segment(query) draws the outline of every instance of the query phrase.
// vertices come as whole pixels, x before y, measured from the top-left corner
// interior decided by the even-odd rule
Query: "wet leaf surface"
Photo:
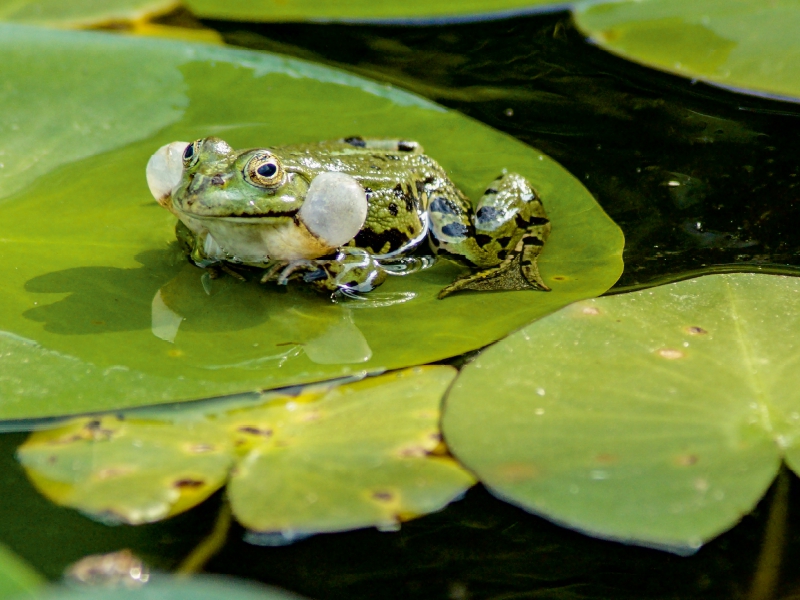
[[[191,405],[178,409],[74,420],[59,427],[34,433],[19,451],[19,457],[35,487],[56,503],[78,509],[102,521],[138,524],[156,521],[189,509],[226,484],[234,516],[251,531],[251,540],[264,544],[286,543],[302,535],[372,526],[393,529],[401,521],[441,509],[473,484],[472,477],[441,451],[438,425],[440,400],[456,373],[451,367],[420,367],[337,387],[313,387],[296,395],[273,395],[233,410],[222,403],[205,409]]]
[[[376,2],[372,0],[349,0],[345,2],[331,2],[324,0],[262,0],[255,2],[244,0],[185,0],[187,4],[194,13],[203,18],[245,21],[337,21],[352,22],[375,21],[395,21],[399,22],[435,20],[470,20],[508,16],[537,9],[551,10],[555,7],[564,7],[568,3],[551,0],[438,0],[434,1],[416,0],[406,0],[402,2]]]
[[[5,294],[0,302],[0,352],[7,367],[0,376],[0,418],[28,418],[144,405],[269,388],[436,361],[486,345],[519,326],[575,300],[598,295],[612,285],[621,271],[622,234],[578,181],[546,156],[497,132],[415,96],[337,71],[271,55],[173,42],[5,26],[0,29],[0,56],[12,56],[1,77],[8,83],[1,100],[13,107],[11,133],[4,141],[9,163],[3,172],[17,192],[0,203]],[[504,168],[526,174],[540,190],[554,229],[540,260],[541,271],[553,292],[466,293],[439,301],[435,295],[460,272],[458,267],[445,261],[426,271],[390,281],[360,303],[335,304],[299,285],[283,291],[227,277],[213,281],[179,255],[171,216],[151,199],[144,180],[144,166],[151,153],[165,142],[218,134],[238,148],[350,136],[399,136],[418,139],[472,198]],[[57,69],[46,79],[28,65],[34,53],[42,69],[92,59],[89,76]],[[76,105],[87,118],[87,131],[74,127]],[[122,94],[117,81],[123,68],[131,71]]]
[[[443,428],[450,448],[496,495],[554,521],[600,537],[688,552],[734,525],[765,494],[783,458],[795,472],[799,468],[797,442],[800,431],[800,402],[796,382],[798,312],[794,308],[800,295],[800,278],[734,273],[708,276],[639,292],[580,302],[525,328],[483,353],[462,371],[447,400]]]
[[[17,598],[22,599],[35,597],[35,591],[44,584],[44,578],[20,558],[4,546],[0,546],[0,599]]]
[[[800,95],[800,68],[795,58],[800,52],[800,45],[796,33],[800,24],[800,9],[794,0],[780,0],[766,3],[755,0],[616,0],[579,3],[575,9],[575,17],[580,28],[602,47],[624,57],[652,67],[746,92],[798,99]]]

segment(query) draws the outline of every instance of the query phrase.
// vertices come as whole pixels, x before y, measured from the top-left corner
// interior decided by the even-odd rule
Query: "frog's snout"
[[[224,187],[233,177],[233,173],[224,173],[220,172],[212,175],[195,174],[191,179],[187,189],[187,195],[194,196],[200,195],[210,189]]]

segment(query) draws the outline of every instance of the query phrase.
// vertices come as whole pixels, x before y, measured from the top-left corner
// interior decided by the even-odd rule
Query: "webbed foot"
[[[540,276],[537,263],[537,258],[543,247],[543,241],[533,233],[527,233],[519,241],[514,249],[499,265],[460,277],[439,292],[438,298],[441,299],[453,293],[464,290],[487,291],[515,291],[529,289],[543,291],[551,291]]]

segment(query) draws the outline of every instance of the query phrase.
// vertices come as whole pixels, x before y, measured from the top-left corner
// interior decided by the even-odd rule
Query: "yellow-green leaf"
[[[795,98],[800,97],[800,42],[796,33],[800,27],[800,5],[794,0],[656,0],[594,0],[580,3],[574,8],[577,25],[600,46],[630,60],[688,77],[752,93]]]
[[[473,477],[442,451],[438,426],[440,401],[456,373],[451,367],[420,367],[340,386],[316,386],[296,395],[274,395],[245,407],[186,405],[183,409],[75,420],[55,429],[33,433],[17,453],[34,485],[53,502],[78,509],[98,519],[135,524],[160,520],[194,506],[226,483],[234,516],[250,530],[288,540],[300,535],[365,527],[395,527],[400,521],[441,509],[473,484]]]
[[[447,401],[443,428],[449,447],[496,495],[557,522],[600,537],[688,552],[736,524],[764,494],[784,457],[791,468],[800,471],[800,396],[796,364],[800,355],[800,314],[796,309],[800,292],[800,278],[750,274],[710,275],[639,292],[579,302],[526,327],[485,352],[463,370]]]
[[[0,25],[0,150],[4,167],[0,170],[0,241],[4,292],[0,300],[0,419],[72,414],[252,391],[433,362],[484,346],[528,322],[576,300],[601,294],[617,280],[622,268],[623,234],[573,176],[542,153],[490,128],[410,94],[336,70],[270,54],[167,41]],[[394,277],[360,303],[334,304],[298,283],[285,292],[229,277],[213,280],[181,256],[174,235],[174,218],[152,201],[143,172],[149,156],[164,143],[214,134],[226,138],[235,148],[360,136],[416,138],[448,171],[459,186],[475,199],[503,168],[524,174],[539,189],[554,228],[540,259],[541,273],[553,292],[464,293],[438,301],[437,292],[456,277],[461,268],[444,260],[431,269],[405,277]]]
[[[373,0],[347,0],[334,2],[327,0],[185,0],[187,4],[194,13],[203,18],[228,19],[243,21],[345,21],[349,22],[370,21],[407,21],[433,19],[457,19],[499,17],[557,7],[564,7],[567,3],[548,0],[406,0],[402,2],[377,2]]]

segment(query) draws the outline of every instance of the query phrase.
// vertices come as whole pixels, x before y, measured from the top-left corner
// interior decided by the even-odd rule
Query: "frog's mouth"
[[[217,221],[222,220],[233,223],[268,224],[278,224],[294,220],[299,210],[286,211],[278,213],[271,213],[267,216],[265,215],[241,213],[238,214],[234,213],[228,214],[206,215],[188,212],[183,210],[177,209],[180,214],[190,219],[195,219],[199,221]]]

